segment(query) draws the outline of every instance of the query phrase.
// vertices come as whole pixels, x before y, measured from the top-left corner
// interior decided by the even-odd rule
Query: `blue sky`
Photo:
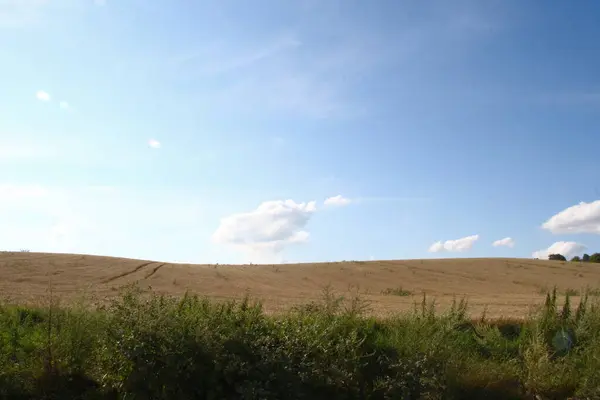
[[[383,1],[324,0],[274,1],[4,0],[0,9],[0,248],[99,254],[185,262],[260,262],[451,257],[532,257],[534,252],[550,248],[570,255],[600,251],[600,163],[594,149],[600,141],[600,55],[598,49],[600,2],[558,3],[511,1]]]

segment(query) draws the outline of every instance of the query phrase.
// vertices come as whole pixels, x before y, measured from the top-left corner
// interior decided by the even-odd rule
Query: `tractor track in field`
[[[132,270],[119,274],[104,280],[100,283],[109,283],[118,279],[124,277],[128,276],[137,272],[148,265],[156,263],[157,262],[147,262],[139,265]]]
[[[145,279],[147,279],[154,275],[159,269],[165,265],[167,264],[165,263],[163,263],[153,268],[152,271],[145,276]]]

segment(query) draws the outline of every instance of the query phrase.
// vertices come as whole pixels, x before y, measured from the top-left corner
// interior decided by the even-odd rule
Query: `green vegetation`
[[[575,262],[583,262],[600,263],[600,253],[595,253],[590,256],[589,254],[584,254],[581,258],[577,256],[572,257],[570,261]],[[548,257],[549,260],[551,260],[566,261],[566,257],[561,254],[550,254]]]
[[[266,315],[260,306],[248,300],[218,303],[192,296],[177,298],[143,295],[133,289],[107,306],[61,308],[54,304],[41,309],[5,305],[0,307],[0,398],[21,399],[411,399],[482,399],[581,398],[599,398],[600,391],[600,307],[584,295],[575,307],[568,296],[560,305],[556,291],[547,294],[545,305],[526,321],[489,321],[483,316],[477,321],[469,320],[465,301],[456,302],[445,314],[435,313],[434,303],[424,298],[411,313],[383,319],[369,318],[359,297],[344,299],[327,290],[323,301],[295,309],[284,315]]]
[[[411,296],[413,292],[406,290],[401,287],[397,288],[388,288],[382,291],[381,294],[385,295],[404,296]]]
[[[565,256],[564,256],[561,254],[550,254],[548,257],[549,260],[563,261],[567,261]]]
[[[580,291],[578,290],[569,288],[565,290],[565,295],[570,296],[578,296],[580,295]]]

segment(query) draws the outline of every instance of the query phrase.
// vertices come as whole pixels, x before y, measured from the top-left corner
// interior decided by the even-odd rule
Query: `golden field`
[[[171,295],[181,295],[187,292],[216,299],[240,298],[246,294],[262,301],[267,312],[284,311],[292,306],[320,299],[324,288],[329,284],[338,294],[348,296],[357,294],[369,303],[373,313],[379,315],[412,309],[415,302],[420,304],[424,292],[429,300],[435,299],[441,310],[448,306],[454,298],[467,298],[472,316],[480,315],[487,307],[487,315],[493,317],[524,317],[533,305],[543,303],[545,290],[557,286],[559,293],[582,291],[586,288],[595,289],[600,288],[600,265],[591,263],[578,263],[525,259],[481,258],[466,259],[351,261],[322,263],[260,265],[200,265],[164,263],[155,261],[85,255],[14,252],[2,252],[0,256],[0,289],[2,297],[8,301],[29,304],[39,303],[51,294],[65,302],[73,301],[84,295],[99,300],[107,299],[117,295],[121,287],[137,282],[143,289]]]

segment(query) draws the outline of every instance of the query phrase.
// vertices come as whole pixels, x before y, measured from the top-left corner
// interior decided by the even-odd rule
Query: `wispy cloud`
[[[260,46],[254,46],[236,51],[222,44],[218,44],[214,43],[178,56],[172,57],[171,64],[177,68],[194,68],[194,75],[221,75],[250,67],[253,65],[286,51],[299,47],[302,43],[293,37],[287,36],[283,36],[275,39],[270,43]]]
[[[71,108],[68,102],[64,101],[62,101],[59,103],[59,107],[62,109],[67,111],[71,109]]]
[[[374,59],[368,55],[370,47],[365,43],[349,40],[329,47],[306,45],[293,34],[274,35],[269,41],[247,39],[245,43],[238,40],[215,43],[171,58],[169,65],[162,73],[167,73],[171,79],[182,80],[189,84],[217,77],[221,78],[218,86],[209,90],[204,85],[201,96],[195,96],[195,101],[201,102],[204,107],[238,113],[274,113],[317,118],[359,115],[362,111],[350,101],[347,91],[351,86],[354,79],[367,69],[367,60]]]
[[[507,238],[500,239],[493,242],[492,245],[495,247],[507,247],[511,248],[514,247],[515,243],[514,239],[513,239],[510,237],[505,237]]]
[[[18,28],[29,25],[38,20],[42,8],[46,5],[47,1],[43,0],[0,0],[0,28]]]
[[[335,195],[337,196],[330,197],[326,199],[325,198],[324,205],[329,206],[343,206],[347,205],[351,203],[351,200],[342,196],[343,195]]]
[[[36,98],[41,101],[46,102],[50,101],[51,99],[51,97],[49,93],[45,91],[41,90],[36,93]]]
[[[51,21],[56,22],[64,17],[68,17],[83,10],[82,5],[101,5],[106,2],[102,0],[0,0],[0,29],[24,29]]]
[[[426,202],[434,200],[432,197],[420,196],[413,196],[415,197],[407,196],[368,196],[366,197],[359,197],[351,200],[356,203],[369,203],[392,202]]]
[[[120,255],[134,257],[144,257],[143,253],[132,253],[124,246],[119,246],[128,239],[144,236],[144,240],[161,239],[152,234],[153,230],[168,229],[172,233],[188,229],[201,217],[202,209],[198,198],[193,198],[172,194],[138,191],[102,186],[72,187],[51,187],[40,185],[24,185],[2,184],[0,188],[0,215],[3,222],[0,228],[0,240],[3,248],[29,248],[36,251],[58,251],[92,253],[104,252],[108,255]],[[138,252],[144,247],[144,243],[138,243],[138,248],[133,251]],[[114,226],[122,226],[123,229],[115,231]],[[122,225],[123,220],[128,220],[127,226]]]
[[[48,147],[43,147],[26,143],[0,143],[0,161],[6,161],[25,160],[39,158],[46,158],[52,156],[53,150]]]
[[[152,148],[157,149],[161,148],[161,142],[155,139],[151,139],[148,141],[148,145]]]
[[[0,187],[0,201],[5,200],[18,200],[26,198],[38,198],[43,197],[48,195],[48,191],[43,187],[39,185],[22,185],[6,184],[2,184]]]

